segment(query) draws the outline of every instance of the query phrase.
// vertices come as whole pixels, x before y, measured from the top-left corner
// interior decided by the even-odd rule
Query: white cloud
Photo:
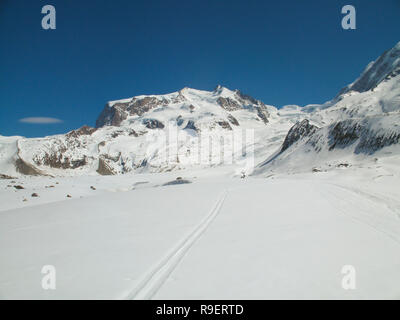
[[[64,122],[61,120],[56,118],[46,117],[29,117],[25,118],[19,119],[19,122],[33,124],[51,124]]]

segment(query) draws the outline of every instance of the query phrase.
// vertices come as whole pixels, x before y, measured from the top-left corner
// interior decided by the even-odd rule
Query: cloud
[[[19,119],[19,122],[23,123],[36,124],[52,124],[64,122],[61,120],[56,118],[46,117],[29,117],[25,118]]]

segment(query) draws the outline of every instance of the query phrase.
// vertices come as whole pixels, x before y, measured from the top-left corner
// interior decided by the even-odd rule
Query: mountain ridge
[[[202,162],[201,153],[198,149],[199,140],[206,135],[211,139],[229,141],[240,130],[243,134],[243,150],[236,150],[231,146],[228,152],[236,165],[234,172],[252,169],[239,167],[246,158],[246,149],[252,149],[255,162],[260,163],[254,172],[261,174],[279,168],[286,171],[289,163],[298,163],[305,153],[318,155],[325,154],[325,163],[341,149],[348,155],[360,153],[370,155],[386,147],[399,144],[398,118],[400,107],[400,42],[367,66],[358,79],[344,88],[331,100],[323,104],[300,107],[294,105],[279,109],[241,92],[217,85],[213,91],[198,90],[186,87],[171,93],[155,95],[143,95],[107,102],[96,121],[96,127],[83,126],[64,134],[40,138],[0,137],[0,173],[5,174],[65,175],[86,174],[122,174],[130,172],[155,172],[176,170],[199,166],[205,168],[227,164],[218,161],[218,156],[209,153],[210,161]],[[165,140],[171,130],[176,130],[181,140],[166,143]],[[247,141],[244,134],[246,130],[254,130],[254,141]],[[310,164],[317,165],[312,156]]]

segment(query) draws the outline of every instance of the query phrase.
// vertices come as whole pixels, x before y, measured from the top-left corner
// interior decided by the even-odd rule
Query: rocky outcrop
[[[77,138],[83,135],[90,135],[94,133],[97,129],[86,125],[78,129],[70,131],[70,132],[65,135],[69,138]]]
[[[232,128],[229,123],[229,122],[221,120],[222,121],[218,121],[217,124],[224,129],[231,130],[232,130]]]
[[[242,109],[241,105],[236,101],[230,98],[219,97],[217,100],[217,102],[221,107],[230,112]]]
[[[397,124],[400,120],[400,114],[386,114],[386,115],[367,117],[363,119],[348,119],[331,124],[322,130],[314,130],[314,133],[308,134],[305,143],[313,147],[316,152],[326,148],[329,151],[353,147],[354,153],[361,154],[359,153],[370,155],[383,148],[392,145],[400,143],[400,128]]]
[[[258,117],[266,124],[270,123],[268,119],[270,115],[268,111],[266,106],[263,104],[256,106],[256,108]]]
[[[184,128],[184,130],[190,129],[191,130],[198,131],[198,128],[196,126],[194,121],[193,120],[189,120]]]
[[[369,129],[366,134],[362,134],[360,141],[355,150],[355,153],[373,154],[375,152],[385,147],[396,144],[400,144],[400,133],[393,132],[388,134],[370,134]]]
[[[239,126],[240,125],[237,119],[231,115],[228,115],[227,119],[228,119],[230,123],[236,126]]]
[[[19,157],[18,157],[15,162],[15,165],[16,171],[24,175],[30,175],[37,176],[46,175],[38,169],[36,168],[32,165],[26,162],[22,159]]]
[[[239,90],[235,90],[235,95],[239,101],[243,104],[250,104],[257,105],[262,104],[262,102],[248,95],[244,94],[240,91]]]
[[[36,160],[35,162],[38,164],[46,166],[53,168],[62,169],[76,169],[80,167],[85,166],[88,162],[87,156],[83,156],[82,158],[75,159],[71,159],[67,157],[61,153],[51,153],[53,154],[46,153],[41,161]]]
[[[140,116],[152,109],[159,106],[163,105],[167,105],[169,102],[165,98],[160,100],[158,98],[149,96],[150,97],[138,98],[133,98],[127,109],[129,113],[129,115],[136,115]]]
[[[17,179],[16,177],[8,176],[10,175],[2,174],[0,172],[0,179],[8,180]]]
[[[150,96],[142,98],[134,98],[128,102],[119,102],[112,104],[107,104],[96,121],[96,129],[105,126],[119,126],[129,116],[137,115],[140,116],[144,114],[150,110],[161,105],[165,105],[169,103],[166,99],[159,99],[155,97]]]
[[[119,126],[128,116],[128,112],[126,111],[128,107],[129,103],[117,103],[111,106],[107,104],[101,113],[96,121],[96,128],[99,128],[105,126]]]
[[[287,149],[295,143],[301,139],[314,133],[314,132],[319,128],[309,123],[309,122],[306,118],[304,121],[298,122],[291,128],[286,136],[281,148],[281,152],[285,151]]]
[[[357,122],[349,120],[350,121],[342,121],[337,123],[330,128],[328,144],[328,148],[330,151],[336,148],[342,148],[346,147],[350,145],[355,141],[360,138],[361,133],[362,129],[361,125]]]
[[[270,115],[265,104],[258,100],[248,95],[244,94],[238,90],[235,90],[235,95],[238,101],[244,106],[251,105],[254,107],[257,112],[258,117],[266,124],[269,123],[268,117],[269,119]]]
[[[382,115],[384,116],[366,118],[361,120],[357,120],[353,119],[349,120],[341,121],[329,127],[329,132],[328,149],[331,151],[340,148],[342,149],[355,144],[354,152],[356,153],[371,154],[385,147],[400,143],[400,129],[398,126],[386,127],[388,122],[393,122],[395,125],[400,119],[400,115]]]
[[[80,139],[78,134],[75,138],[76,133],[70,135],[66,134],[66,139],[58,138],[52,139],[45,144],[42,149],[34,153],[32,159],[33,163],[39,166],[45,166],[58,169],[75,169],[87,165],[89,161],[89,151],[85,140]],[[74,150],[80,150],[80,153],[75,153]]]
[[[126,136],[126,135],[130,136],[137,137],[139,136],[137,132],[133,129],[128,129],[130,130],[116,130],[111,133],[111,137],[114,139],[120,136]]]
[[[112,169],[107,163],[105,157],[101,156],[99,158],[98,164],[98,168],[96,171],[98,174],[103,175],[115,175],[114,171]]]
[[[239,90],[235,90],[235,99],[230,98],[220,97],[217,100],[217,102],[221,107],[230,112],[240,110],[246,108],[250,106],[256,110],[258,116],[265,124],[269,123],[269,119],[270,115],[265,104],[260,101],[253,98],[240,92]]]

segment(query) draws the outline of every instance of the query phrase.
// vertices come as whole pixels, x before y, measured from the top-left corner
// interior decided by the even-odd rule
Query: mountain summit
[[[239,90],[232,91],[219,85],[212,92],[193,89],[185,87],[177,92],[161,95],[143,95],[121,100],[113,101],[108,102],[96,122],[96,128],[107,126],[119,126],[125,123],[131,123],[142,120],[144,115],[148,118],[154,116],[154,118],[159,118],[159,124],[163,121],[169,121],[174,119],[163,116],[168,112],[175,117],[179,116],[185,119],[198,120],[211,113],[222,118],[226,118],[229,112],[240,110],[250,110],[255,111],[260,120],[268,124],[269,115],[267,106],[260,101],[248,96],[241,94]],[[161,113],[159,111],[167,111]]]

